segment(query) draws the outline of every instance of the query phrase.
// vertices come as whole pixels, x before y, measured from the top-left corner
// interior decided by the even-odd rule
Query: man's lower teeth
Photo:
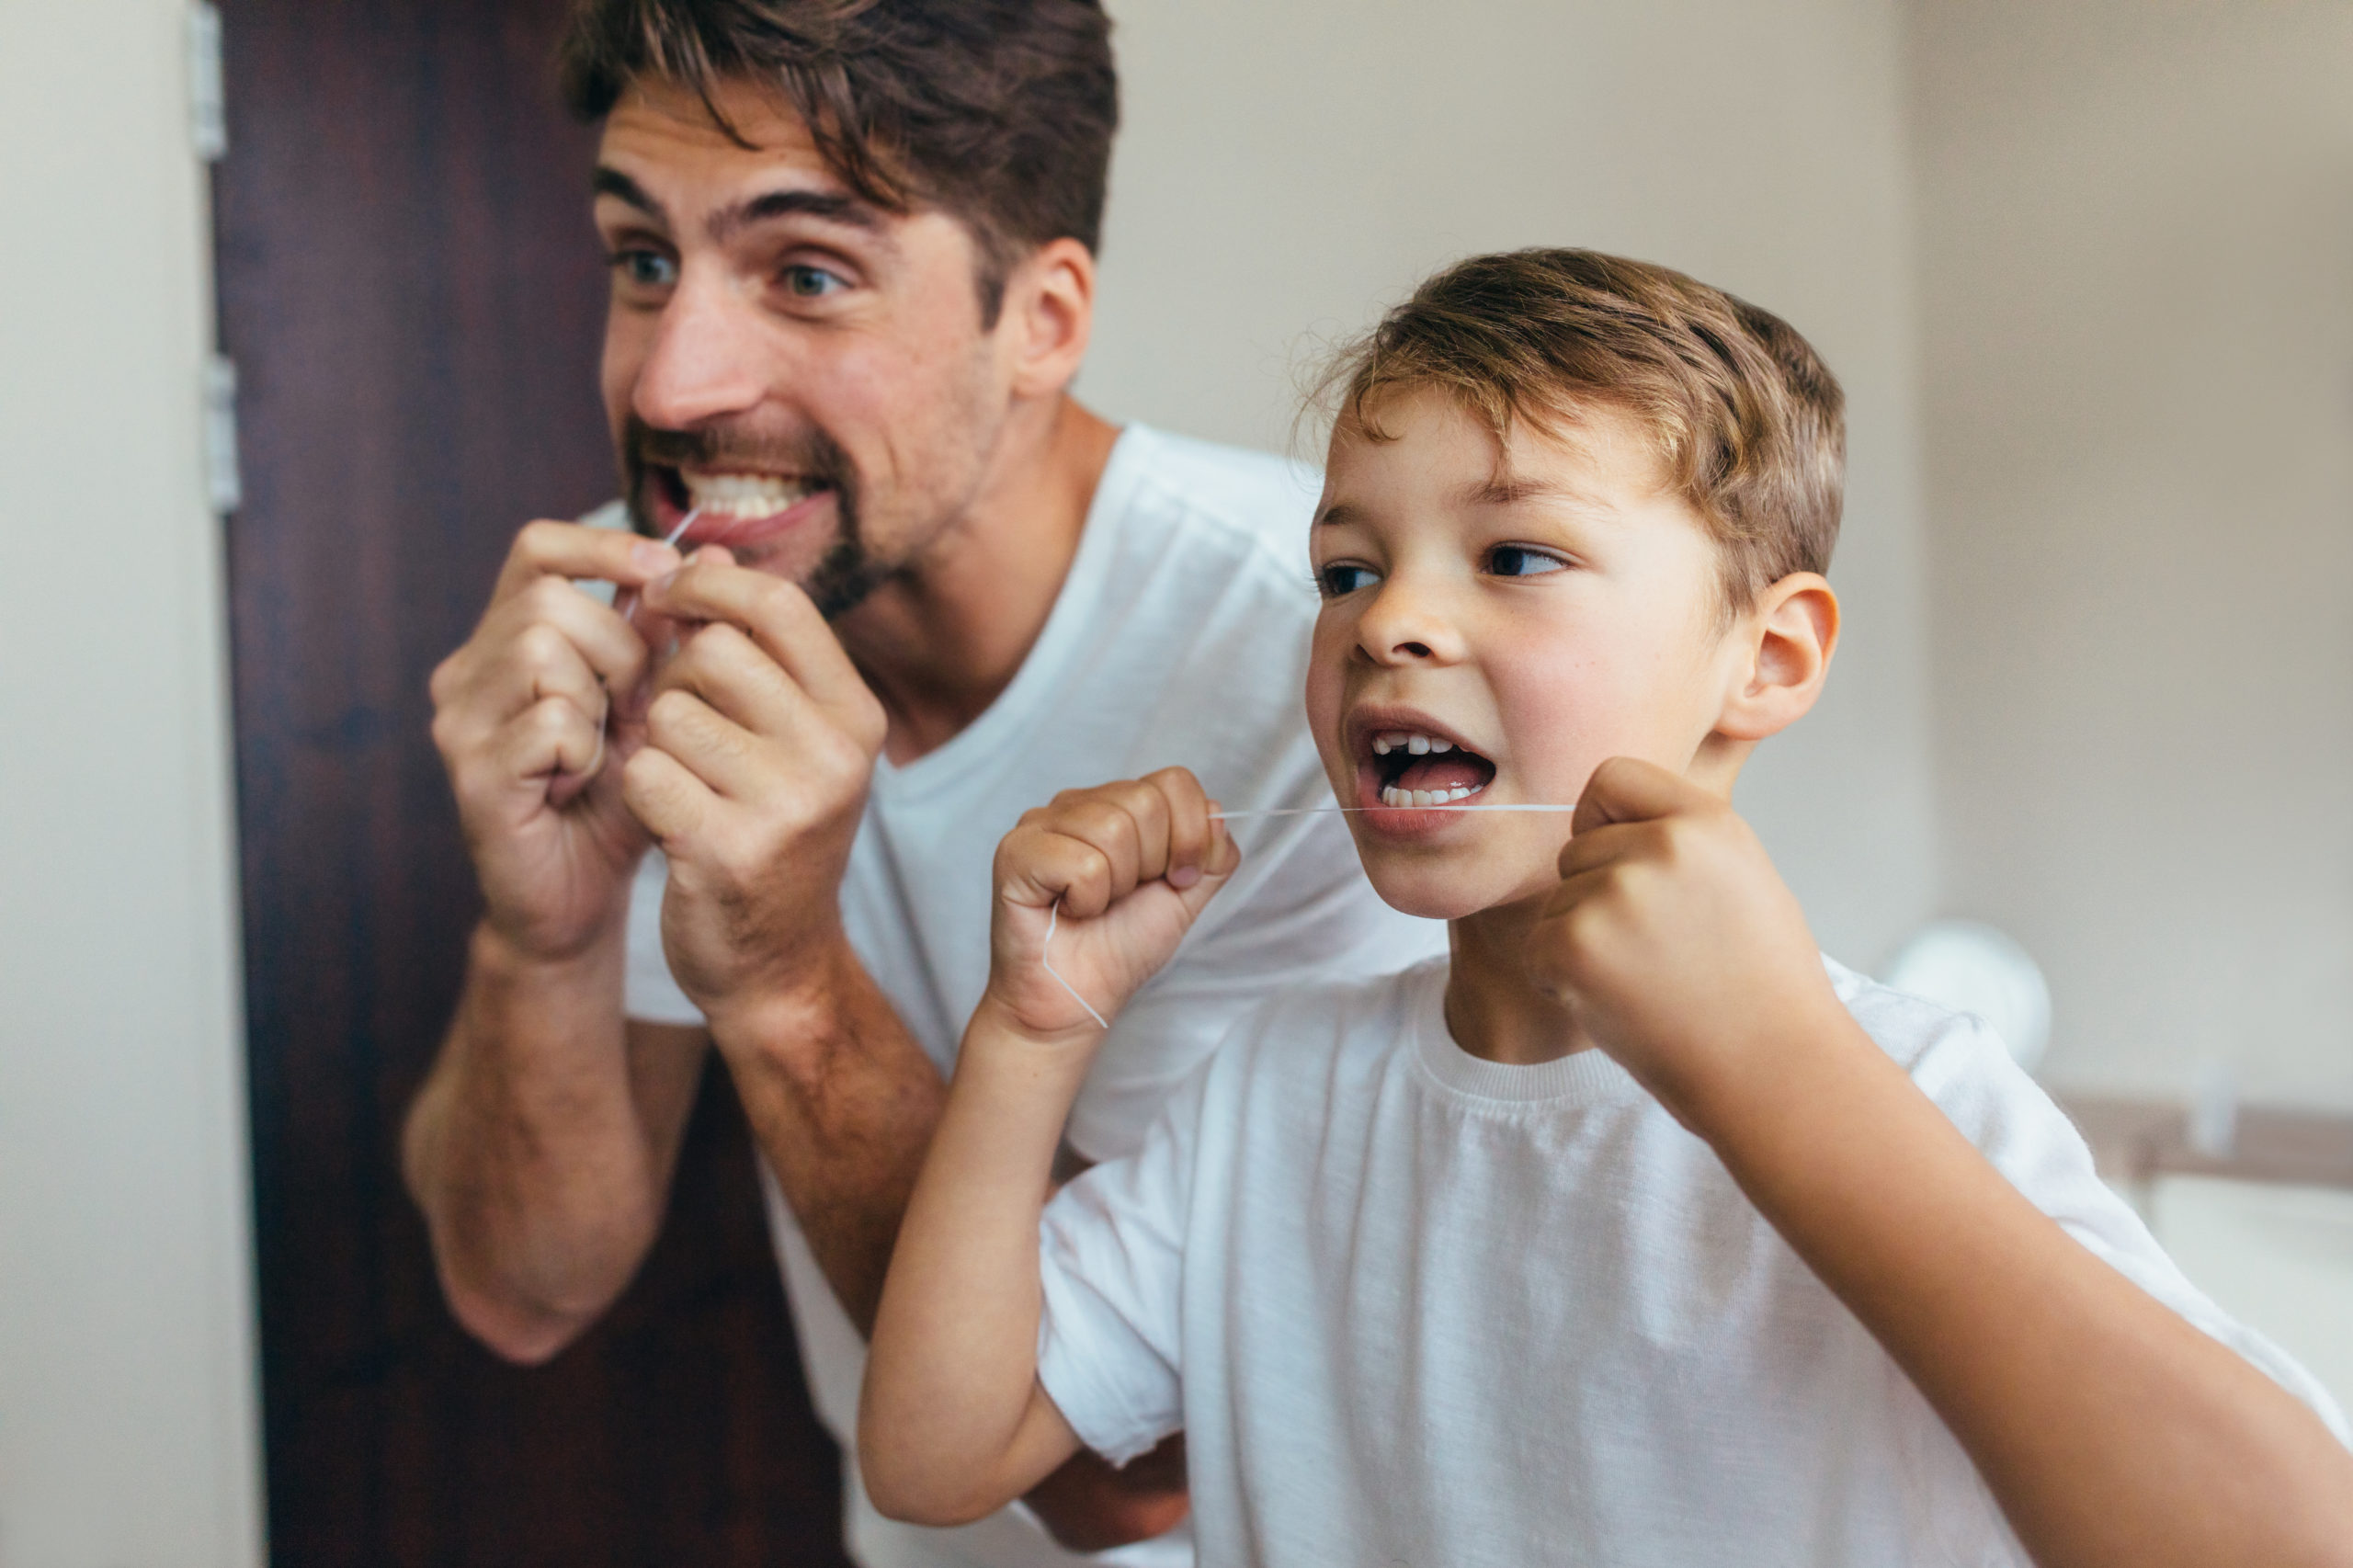
[[[1391,785],[1381,790],[1381,798],[1385,805],[1394,808],[1427,807],[1446,804],[1463,800],[1477,792],[1472,788],[1460,786],[1446,790],[1407,790]]]

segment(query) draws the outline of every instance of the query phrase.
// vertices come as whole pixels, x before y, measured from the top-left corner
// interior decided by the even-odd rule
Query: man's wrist
[[[626,941],[625,904],[620,913],[600,924],[586,941],[556,951],[542,950],[519,941],[488,915],[477,922],[469,945],[469,974],[475,984],[506,991],[550,985],[574,992],[583,985],[601,983],[617,974]]]

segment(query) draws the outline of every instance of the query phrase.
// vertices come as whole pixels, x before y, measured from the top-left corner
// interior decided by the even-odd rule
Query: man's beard
[[[620,443],[625,495],[633,529],[647,538],[662,535],[646,512],[645,498],[654,468],[691,468],[723,472],[733,464],[756,472],[783,470],[823,483],[835,496],[838,533],[798,584],[829,621],[857,607],[893,574],[896,566],[871,559],[860,530],[856,471],[844,451],[824,432],[813,430],[795,441],[780,443],[745,439],[725,430],[671,431],[654,427],[631,414]]]

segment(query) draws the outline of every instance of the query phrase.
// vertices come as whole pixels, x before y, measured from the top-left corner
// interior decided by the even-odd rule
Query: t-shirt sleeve
[[[1182,1427],[1180,1328],[1184,1241],[1196,1141],[1210,1073],[1207,1066],[1171,1099],[1135,1155],[1097,1165],[1063,1187],[1048,1204],[1040,1221],[1042,1307],[1037,1357],[1040,1381],[1082,1441],[1115,1464],[1124,1464]]]
[[[1972,1017],[1956,1014],[1944,1022],[1911,1063],[1912,1076],[2018,1189],[2087,1248],[2209,1335],[2233,1349],[2321,1416],[2339,1440],[2353,1445],[2344,1415],[2327,1392],[2286,1352],[2221,1309],[2184,1276],[2129,1204],[2097,1175],[2088,1145],[2063,1111],[2014,1061],[1993,1028]]]
[[[676,983],[666,960],[660,927],[661,910],[666,887],[666,862],[658,850],[647,853],[633,879],[627,921],[623,1011],[628,1018],[650,1023],[698,1027],[707,1020]]]

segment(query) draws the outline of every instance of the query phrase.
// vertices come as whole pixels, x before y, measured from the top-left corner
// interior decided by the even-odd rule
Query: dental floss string
[[[1097,1026],[1108,1030],[1111,1025],[1051,962],[1051,945],[1059,925],[1059,898],[1050,910],[1049,926],[1040,947],[1041,970],[1073,999]],[[1305,808],[1263,808],[1209,812],[1211,820],[1234,820],[1319,814],[1340,814],[1368,812],[1376,808],[1352,808],[1335,805]],[[1459,812],[1481,812],[1542,813],[1574,812],[1576,806],[1557,804],[1481,803],[1439,805],[1414,808],[1392,808]]]
[[[608,687],[605,692],[605,700],[597,724],[597,749],[582,772],[584,777],[593,776],[600,766],[606,744],[606,729],[609,719],[611,699]],[[699,516],[702,508],[699,506],[688,511],[674,529],[661,541],[664,545],[675,547],[676,541]],[[634,613],[640,596],[636,590],[630,590],[627,606],[620,610],[625,622],[634,626]]]

